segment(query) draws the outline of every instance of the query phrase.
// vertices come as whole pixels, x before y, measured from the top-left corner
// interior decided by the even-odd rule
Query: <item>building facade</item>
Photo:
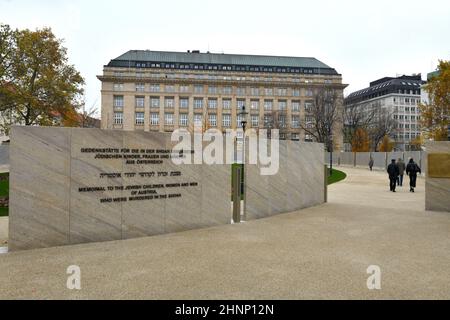
[[[313,141],[312,137],[301,130],[301,122],[306,123],[313,121],[308,113],[313,104],[314,89],[326,84],[335,88],[343,96],[342,76],[332,68],[314,58],[238,55],[203,53],[198,51],[178,52],[130,51],[104,65],[103,75],[97,77],[102,83],[102,129],[138,130],[162,132],[170,132],[179,128],[185,128],[192,131],[195,125],[206,128],[216,128],[223,131],[240,128],[243,120],[248,122],[247,128],[261,129],[266,128],[280,128],[280,139],[287,139]],[[244,106],[248,116],[245,120],[240,114]]]
[[[350,94],[345,100],[344,104],[345,108],[350,108],[354,107],[363,108],[366,112],[377,111],[388,112],[396,121],[396,127],[395,131],[390,137],[395,143],[395,150],[402,151],[409,151],[415,148],[412,142],[421,135],[420,120],[420,110],[419,106],[422,96],[422,87],[425,82],[421,78],[421,74],[412,76],[386,77],[370,83],[370,87]]]

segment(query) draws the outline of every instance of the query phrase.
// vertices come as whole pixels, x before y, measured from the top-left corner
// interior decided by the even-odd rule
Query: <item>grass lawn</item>
[[[8,208],[0,208],[0,217],[7,217],[8,215]]]
[[[0,197],[8,197],[9,195],[9,179],[5,180],[0,181]],[[8,216],[8,208],[0,208],[0,217],[7,216]],[[6,177],[10,178],[8,173],[3,173],[1,175],[0,173],[1,178]]]
[[[329,185],[342,181],[346,179],[347,175],[343,172],[336,170],[333,169],[333,172],[331,176],[329,176],[328,181],[328,183]]]

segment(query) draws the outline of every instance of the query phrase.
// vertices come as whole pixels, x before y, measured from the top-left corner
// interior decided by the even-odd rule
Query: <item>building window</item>
[[[183,93],[188,93],[189,91],[189,86],[183,85],[181,85],[180,88],[180,92]]]
[[[160,85],[158,84],[151,84],[150,87],[150,92],[160,92]]]
[[[291,137],[292,140],[295,141],[299,141],[300,139],[299,134],[297,133],[293,133]]]
[[[188,114],[180,114],[180,126],[183,127],[187,127],[188,125]]]
[[[199,114],[195,114],[194,117],[194,125],[197,127],[203,126],[203,119],[202,115]]]
[[[271,88],[265,88],[265,95],[268,96],[273,96],[273,89]]]
[[[212,114],[210,115],[209,116],[209,125],[212,127],[217,127],[217,115],[213,114]]]
[[[271,115],[265,115],[264,118],[264,127],[267,128],[272,128],[273,120],[273,119]]]
[[[238,99],[237,102],[237,106],[238,110],[242,110],[245,105],[245,100],[241,99]]]
[[[273,109],[273,101],[271,100],[265,100],[264,105],[265,112],[266,111],[272,111]]]
[[[217,94],[218,92],[218,88],[215,86],[209,86],[208,89],[208,93],[211,94]]]
[[[295,112],[296,112],[300,111],[300,102],[298,101],[293,101],[292,104],[292,111]]]
[[[144,108],[145,106],[145,97],[137,97],[136,96],[135,101],[136,108]]]
[[[165,101],[165,108],[170,109],[174,108],[175,104],[174,99],[173,97],[167,98],[166,96]]]
[[[180,98],[180,109],[188,109],[189,107],[189,98]]]
[[[195,98],[194,101],[194,109],[203,109],[203,99],[201,98]]]
[[[160,117],[159,113],[151,113],[150,118],[150,123],[152,126],[156,126],[159,125],[159,121]]]
[[[251,103],[251,110],[255,110],[258,111],[259,109],[259,100],[252,100]]]
[[[299,116],[292,116],[292,128],[299,128],[300,125]]]
[[[306,96],[308,97],[312,97],[314,94],[312,90],[311,89],[307,89],[306,92]]]
[[[305,142],[313,142],[313,136],[309,134],[306,134],[305,138]]]
[[[251,118],[251,126],[254,128],[258,128],[259,126],[259,116],[256,116],[252,115]]]
[[[139,92],[144,92],[145,90],[145,84],[143,83],[136,83],[136,91]]]
[[[113,101],[114,107],[117,108],[123,108],[124,106],[124,96],[114,96]]]
[[[238,114],[236,120],[236,124],[238,128],[242,128],[242,123],[244,119],[242,115]]]
[[[300,97],[300,89],[294,89],[293,92],[293,96],[296,97]]]
[[[231,115],[223,115],[223,127],[229,128],[230,126],[231,128]]]
[[[232,87],[230,86],[226,86],[224,87],[223,88],[223,93],[227,95],[231,95],[233,90],[232,91]]]
[[[199,94],[203,93],[204,89],[204,86],[202,85],[195,85],[194,88],[194,92],[198,94],[201,93]]]
[[[211,109],[217,109],[218,105],[218,100],[216,99],[209,99],[208,102],[208,108]]]
[[[166,85],[166,92],[169,93],[174,93],[175,91],[175,86],[171,85]]]
[[[174,114],[170,113],[165,113],[165,125],[168,126],[173,126],[174,124]]]
[[[150,100],[151,104],[151,108],[159,108],[160,106],[160,98],[152,97]]]
[[[278,96],[287,96],[287,89],[285,88],[278,88],[277,93],[278,91]]]
[[[237,95],[240,96],[244,96],[246,95],[246,91],[245,87],[238,87],[237,90]]]
[[[115,112],[114,115],[114,124],[117,125],[123,125],[123,113],[121,112]]]
[[[124,84],[122,83],[114,83],[113,88],[114,91],[123,91],[124,87]]]
[[[305,105],[305,112],[307,113],[311,113],[313,109],[313,103],[311,102],[306,102]]]
[[[279,123],[281,128],[286,128],[287,126],[286,119],[286,115],[279,115]]]
[[[231,109],[232,101],[231,99],[223,99],[223,109],[227,110]]]
[[[136,112],[135,117],[135,124],[139,126],[145,125],[144,124],[144,119],[145,115],[144,112]]]
[[[287,102],[283,100],[282,102],[281,99],[278,103],[279,107],[279,110],[282,111],[286,111],[287,109]]]
[[[254,96],[259,96],[260,93],[259,88],[251,88],[251,95]]]

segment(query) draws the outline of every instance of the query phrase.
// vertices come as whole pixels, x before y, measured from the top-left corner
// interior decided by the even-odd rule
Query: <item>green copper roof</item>
[[[226,54],[207,53],[169,52],[156,51],[132,50],[114,59],[110,62],[110,66],[114,66],[118,62],[130,61],[137,62],[149,62],[199,64],[236,65],[261,66],[280,67],[305,68],[333,69],[315,58],[307,57],[295,57],[273,56],[248,55]]]

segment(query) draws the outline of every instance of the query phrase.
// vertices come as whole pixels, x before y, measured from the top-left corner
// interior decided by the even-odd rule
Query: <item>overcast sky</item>
[[[51,27],[58,38],[63,38],[68,49],[69,58],[86,79],[87,104],[100,106],[100,82],[95,78],[110,60],[131,49],[144,49],[166,51],[208,50],[212,52],[314,57],[334,68],[343,75],[344,83],[349,84],[345,94],[367,87],[369,82],[385,76],[394,76],[401,74],[422,73],[424,79],[427,73],[435,69],[439,58],[450,60],[450,0],[397,0],[355,1],[351,0],[265,1],[227,0],[223,1],[183,0],[79,0],[0,0],[0,22],[8,24],[15,28],[41,28],[45,26]]]

